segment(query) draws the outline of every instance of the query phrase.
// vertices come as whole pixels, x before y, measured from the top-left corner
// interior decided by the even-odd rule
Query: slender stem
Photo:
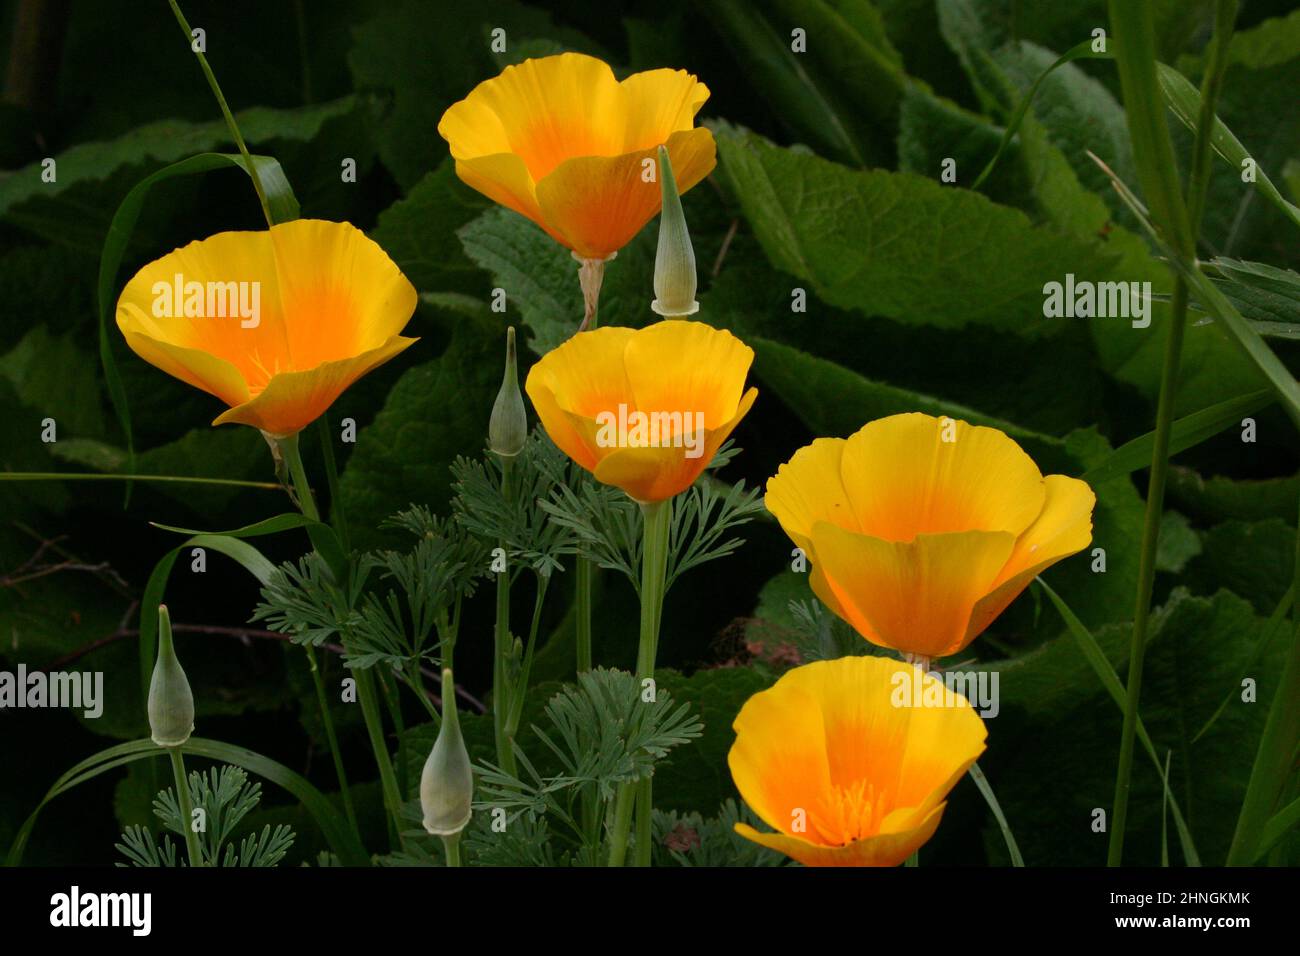
[[[672,516],[672,500],[642,504],[643,536],[641,567],[641,608],[637,671],[638,681],[653,680],[664,593]],[[651,833],[653,798],[653,784],[651,775],[643,780],[622,785],[619,791],[614,830],[611,835],[611,865],[620,865],[626,842],[628,822],[621,814],[625,809],[630,820],[633,790],[636,798],[637,814],[637,838],[634,860],[637,866],[648,866],[651,858]],[[614,864],[615,853],[619,854],[620,864]]]
[[[280,490],[282,486],[273,482],[179,476],[123,474],[66,473],[56,472],[1,472],[0,481],[149,481],[171,483],[253,488],[271,490]]]
[[[312,521],[319,521],[320,517],[302,461],[299,444],[299,435],[294,435],[278,440],[289,474],[299,507],[303,514]]]
[[[378,766],[387,814],[390,842],[394,849],[401,845],[399,820],[402,800],[385,740],[382,719],[376,699],[372,676],[367,669],[357,669],[356,673],[358,695],[371,745]]]
[[[508,672],[508,661],[511,650],[510,629],[509,625],[511,572],[507,562],[503,570],[497,573],[496,612],[494,635],[493,702],[494,731],[498,764],[511,775],[518,773],[515,757],[506,732],[507,719],[513,704]],[[504,456],[501,460],[502,470],[501,494],[504,500],[509,499],[511,474],[513,460]],[[499,540],[498,545],[504,552],[506,543]]]
[[[442,837],[443,842],[446,854],[446,866],[451,867],[461,867],[460,846],[461,832],[452,835]]]
[[[268,227],[274,224],[264,189],[258,172],[218,82],[203,53],[196,50],[195,54],[210,87],[219,105],[229,130],[239,150],[251,179]],[[168,0],[171,8],[186,38],[186,42],[192,44],[192,31],[189,25],[175,0]]]
[[[519,673],[517,682],[513,688],[511,706],[506,722],[506,735],[513,754],[513,743],[521,718],[529,682],[545,598],[549,581],[549,575],[538,573],[534,605],[523,663]]]
[[[577,672],[581,673],[593,669],[592,617],[592,592],[594,565],[590,559],[580,554],[576,560],[576,600]]]
[[[623,867],[626,855],[628,834],[630,829],[634,802],[634,787],[625,785],[620,787],[616,797],[615,812],[609,848],[608,867]]]
[[[441,726],[441,715],[433,704],[425,690],[419,665],[412,660],[408,665],[404,678],[407,684],[424,706],[436,728]]]
[[[191,868],[201,867],[205,865],[199,838],[193,827],[193,811],[188,782],[180,747],[169,748],[169,755],[172,767],[181,819],[180,820],[185,840],[189,862]]]
[[[324,462],[329,494],[329,511],[332,525],[337,533],[344,551],[350,552],[349,532],[345,514],[333,444],[333,436],[328,414],[324,414],[318,421],[318,435]]]
[[[314,650],[310,644],[303,644],[316,688],[319,707],[347,816],[355,834],[360,834],[333,718]],[[299,436],[295,435],[277,441],[292,482],[297,503],[305,516],[312,520],[320,520],[300,453]]]
[[[1193,149],[1193,173],[1186,198],[1182,195],[1157,77],[1154,34],[1150,4],[1110,0],[1109,8],[1127,119],[1141,182],[1156,221],[1180,256],[1194,260],[1198,222],[1204,207],[1213,117],[1236,12],[1236,0],[1218,0],[1211,58],[1202,89],[1202,110]],[[1140,555],[1136,602],[1108,852],[1108,866],[1119,866],[1122,862],[1142,680],[1160,525],[1168,467],[1169,449],[1188,304],[1188,288],[1180,276],[1174,284],[1170,325],[1165,347],[1157,409],[1155,436]]]
[[[1226,862],[1229,866],[1250,865],[1255,862],[1260,836],[1276,805],[1291,772],[1296,742],[1300,737],[1300,523],[1297,524],[1296,559],[1292,591],[1294,628],[1291,646],[1266,721]]]
[[[576,583],[575,609],[576,619],[576,672],[580,675],[591,670],[593,666],[592,622],[594,562],[580,553],[576,559],[575,579]],[[584,833],[590,835],[595,833],[598,841],[597,817],[600,807],[599,797],[594,788],[584,787],[580,796],[580,815]]]
[[[405,725],[401,710],[400,692],[398,687],[390,683],[382,672],[375,672],[391,719],[395,730],[397,742],[397,777],[398,791],[403,797],[409,792],[408,763],[404,756],[406,744],[405,737]]]
[[[360,833],[348,780],[345,770],[334,724],[330,715],[325,688],[314,647],[309,644],[303,644],[313,680],[334,765],[347,819],[354,833]]]
[[[1138,718],[1138,713],[1155,570],[1155,562],[1167,474],[1176,385],[1186,319],[1187,291],[1185,283],[1179,278],[1174,288],[1173,311],[1165,350],[1158,404],[1152,466],[1150,472],[1139,563],[1137,600],[1130,649],[1130,658],[1126,681],[1126,696],[1108,851],[1108,866],[1120,866],[1122,856]]]

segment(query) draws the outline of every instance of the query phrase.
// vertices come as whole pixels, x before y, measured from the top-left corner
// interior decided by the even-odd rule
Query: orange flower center
[[[820,806],[809,811],[809,833],[827,846],[843,846],[855,841],[878,833],[885,817],[893,809],[891,796],[869,780],[861,779],[842,785],[834,783]]]

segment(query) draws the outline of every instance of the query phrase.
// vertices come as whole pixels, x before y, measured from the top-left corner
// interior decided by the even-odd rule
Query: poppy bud
[[[506,361],[502,384],[492,408],[489,425],[489,448],[498,455],[509,458],[516,456],[523,448],[527,438],[528,429],[526,412],[517,378],[517,360],[514,328],[510,326],[507,330]]]
[[[190,685],[174,650],[172,629],[167,606],[159,606],[158,652],[148,694],[147,709],[152,739],[158,746],[168,748],[180,747],[189,739],[194,728],[195,709]]]
[[[446,838],[457,836],[470,820],[473,789],[472,769],[459,724],[455,700],[455,687],[451,669],[444,669],[442,673],[442,726],[421,774],[420,793],[424,827],[428,833]]]
[[[659,159],[662,206],[654,278],[655,300],[650,304],[653,310],[662,316],[679,317],[695,314],[699,307],[695,297],[697,287],[696,262],[667,148],[660,146]]]

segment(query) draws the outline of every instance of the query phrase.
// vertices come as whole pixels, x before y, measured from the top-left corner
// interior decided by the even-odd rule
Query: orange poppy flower
[[[694,127],[694,116],[710,94],[706,86],[685,71],[661,69],[637,73],[620,82],[602,60],[576,53],[565,53],[508,66],[499,76],[483,82],[444,113],[437,130],[448,141],[459,178],[487,197],[527,217],[582,259],[606,260],[629,242],[660,209],[660,184],[645,172],[654,169],[657,146],[666,144],[682,194],[702,179],[716,166],[716,147],[710,130]]]
[[[212,423],[237,422],[253,426],[274,437],[292,436],[319,417],[355,381],[418,340],[399,335],[415,309],[416,290],[381,248],[351,224],[299,219],[255,232],[225,232],[185,246],[143,267],[126,285],[117,304],[116,321],[129,346],[137,355],[174,377],[214,395],[231,407]]]
[[[757,398],[757,388],[743,389],[754,352],[729,332],[691,321],[666,320],[639,330],[621,327],[605,327],[579,333],[545,355],[529,372],[525,387],[545,430],[559,448],[603,483],[619,487],[640,503],[669,499],[692,485]]]
[[[727,759],[737,790],[756,814],[778,832],[765,834],[742,822],[735,825],[736,833],[810,866],[897,866],[934,835],[944,811],[946,795],[985,749],[986,727],[967,700],[910,664],[886,658],[863,656],[811,663],[786,672],[773,686],[752,696],[732,724],[737,736]],[[923,681],[922,695],[944,701],[942,706],[895,706],[894,696],[902,682]]]
[[[1011,438],[995,429],[914,413],[888,417],[868,424],[847,440],[822,438],[799,450],[768,482],[765,504],[812,565],[810,584],[820,599],[868,640],[881,646],[928,657],[951,655],[967,646],[1047,567],[1090,544],[1095,495],[1085,482],[1059,475],[1046,476]]]

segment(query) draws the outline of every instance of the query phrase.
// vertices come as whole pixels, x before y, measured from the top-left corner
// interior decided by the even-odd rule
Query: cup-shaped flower
[[[126,285],[117,303],[116,322],[133,352],[170,375],[216,396],[230,407],[212,423],[243,422],[279,439],[295,434],[319,417],[351,383],[417,341],[400,335],[418,300],[413,286],[380,247],[349,223],[297,219],[261,231],[220,233],[185,246],[143,267]]]
[[[759,817],[778,832],[765,834],[744,823],[735,824],[736,833],[810,866],[896,866],[934,835],[946,805],[945,796],[985,749],[985,725],[967,700],[912,664],[880,657],[863,656],[811,663],[788,671],[770,688],[748,699],[733,724],[737,736],[727,758],[738,792]],[[912,703],[930,699],[938,705]]]
[[[437,130],[448,141],[459,178],[487,197],[529,218],[580,258],[604,260],[619,251],[660,209],[660,185],[655,174],[657,146],[666,145],[683,194],[708,174],[716,164],[716,147],[710,130],[693,126],[695,115],[709,95],[708,87],[683,70],[658,69],[634,74],[619,82],[605,62],[576,52],[523,61],[481,84],[444,113]]]
[[[147,700],[147,713],[153,742],[159,746],[168,748],[181,746],[190,738],[194,727],[195,707],[192,693],[188,680],[175,652],[169,613],[166,606],[159,606],[158,648]]]
[[[847,440],[822,438],[799,450],[768,482],[765,504],[812,565],[810,583],[817,596],[864,637],[878,645],[928,657],[948,656],[968,646],[1045,568],[1085,548],[1091,540],[1094,493],[1084,481],[1058,475],[1045,476],[1015,441],[996,429],[911,412],[869,423]]]
[[[556,445],[600,482],[617,487],[642,504],[665,500],[690,487],[757,398],[757,388],[743,389],[754,352],[730,333],[694,321],[666,320],[639,330],[620,327],[604,327],[575,335],[533,365],[525,385],[542,425]]]

